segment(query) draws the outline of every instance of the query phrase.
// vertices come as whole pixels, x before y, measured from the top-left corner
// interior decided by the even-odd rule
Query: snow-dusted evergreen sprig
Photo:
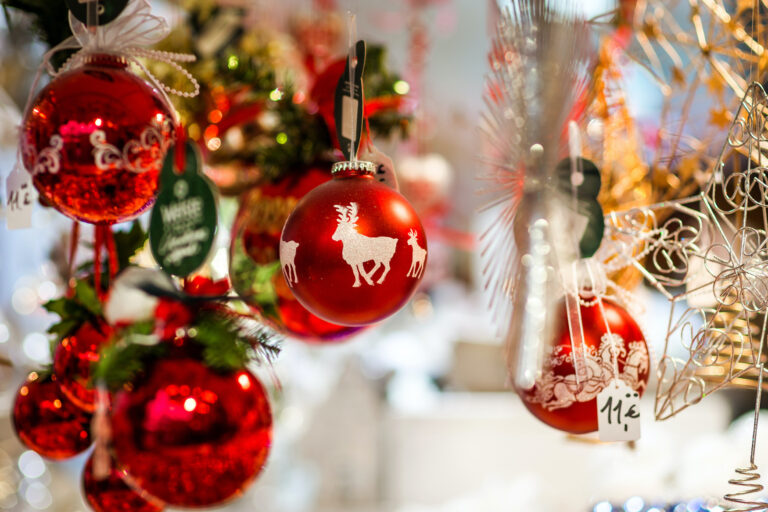
[[[528,388],[532,386],[540,350],[552,325],[551,310],[560,290],[555,257],[566,262],[571,256],[571,244],[563,244],[568,228],[550,209],[552,182],[557,161],[567,154],[566,123],[573,115],[575,105],[584,98],[589,84],[592,54],[588,29],[578,10],[578,2],[568,0],[554,4],[549,0],[514,0],[498,14],[498,21],[489,56],[490,70],[488,77],[482,128],[487,142],[484,160],[488,168],[484,178],[489,202],[486,208],[493,216],[490,226],[481,238],[484,278],[499,329],[508,347],[510,370],[518,387]]]

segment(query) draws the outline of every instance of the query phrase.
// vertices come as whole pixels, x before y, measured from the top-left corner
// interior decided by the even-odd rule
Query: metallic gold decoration
[[[655,414],[658,420],[667,419],[726,386],[743,385],[757,389],[751,457],[749,467],[737,469],[739,476],[729,482],[741,488],[725,497],[741,511],[765,510],[768,505],[754,500],[762,489],[754,460],[755,444],[765,361],[763,351],[768,323],[768,158],[768,96],[760,83],[753,83],[747,90],[728,132],[726,140],[706,188],[697,196],[609,215],[609,246],[606,250],[615,264],[638,264],[638,257],[646,255],[650,264],[643,269],[646,276],[670,301],[670,317],[663,355],[659,364]],[[689,216],[686,223],[674,216],[661,226],[654,220],[656,211],[672,208]],[[686,285],[684,292],[677,291],[680,285]]]
[[[652,177],[654,203],[686,197],[694,193],[704,183],[702,170],[711,167],[712,159],[708,151],[733,119],[730,114],[743,96],[747,86],[764,71],[768,62],[764,49],[768,41],[768,22],[754,7],[758,0],[638,0],[634,2],[623,2],[621,8],[591,20],[597,25],[606,24],[614,30],[618,22],[619,27],[610,37],[611,41],[624,41],[631,32],[625,55],[644,68],[658,85],[663,101],[657,138],[646,151],[649,155],[646,164]],[[703,93],[714,103],[704,112],[694,108]],[[606,146],[616,143],[614,134],[606,130]],[[603,23],[616,13],[616,20]]]

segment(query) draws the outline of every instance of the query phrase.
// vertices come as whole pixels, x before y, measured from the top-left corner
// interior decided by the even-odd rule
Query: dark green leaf
[[[63,320],[58,323],[54,324],[48,328],[47,332],[56,336],[58,340],[60,340],[70,335],[78,328],[83,324],[83,319],[69,318],[71,319]]]
[[[120,271],[129,265],[130,260],[146,243],[148,235],[144,230],[138,220],[132,223],[130,230],[124,231],[116,231],[114,234],[115,243],[118,259],[118,264]]]
[[[102,306],[94,288],[89,285],[85,280],[78,280],[75,289],[75,297],[80,304],[84,307],[92,314],[96,316],[102,316]]]

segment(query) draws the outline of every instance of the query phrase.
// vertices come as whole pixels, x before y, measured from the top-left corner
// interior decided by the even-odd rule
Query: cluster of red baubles
[[[110,504],[129,502],[136,504],[131,510],[157,511],[164,505],[191,507],[213,506],[239,496],[265,465],[271,442],[272,416],[266,391],[257,378],[248,371],[214,371],[202,362],[197,349],[168,340],[174,345],[169,355],[150,364],[141,379],[113,395],[110,407],[112,472],[101,480],[94,476],[90,461],[83,474],[86,499],[97,512],[115,510]],[[85,323],[72,335],[64,339],[56,349],[53,374],[32,373],[18,391],[13,412],[13,424],[21,442],[44,457],[55,460],[70,458],[87,450],[92,445],[91,426],[95,398],[90,377],[90,364],[99,359],[99,350],[108,340],[109,329]]]

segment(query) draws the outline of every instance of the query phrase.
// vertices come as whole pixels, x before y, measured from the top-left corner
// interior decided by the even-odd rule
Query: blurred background
[[[386,47],[386,67],[400,74],[408,87],[418,84],[417,135],[378,138],[375,143],[398,162],[415,139],[425,153],[439,155],[440,163],[400,176],[406,195],[418,196],[419,186],[429,189],[427,198],[440,204],[439,215],[428,223],[430,262],[422,288],[407,307],[391,319],[342,343],[322,345],[287,339],[273,370],[282,387],[270,389],[275,413],[274,444],[266,470],[243,498],[224,509],[268,512],[439,512],[576,511],[612,512],[721,510],[712,499],[725,493],[733,468],[745,463],[751,430],[750,391],[721,392],[667,422],[653,423],[652,387],[643,399],[643,438],[635,444],[605,444],[569,437],[535,420],[508,386],[502,349],[486,306],[475,239],[490,220],[477,212],[484,199],[476,193],[483,141],[479,132],[492,10],[487,3],[475,0],[332,1],[335,12],[356,11],[358,36]],[[17,388],[28,371],[50,361],[46,329],[53,319],[40,305],[63,292],[62,268],[71,223],[54,210],[37,207],[29,230],[0,230],[0,355],[13,365],[0,367],[0,510],[73,512],[87,510],[80,497],[80,473],[87,454],[65,463],[51,463],[24,449],[13,435],[8,412]],[[22,15],[12,12],[13,29],[0,17],[0,189],[15,162],[20,113],[45,47]],[[254,0],[248,3],[256,26],[272,27],[274,40],[300,16],[316,17],[324,2]],[[623,70],[629,109],[640,121],[657,119],[662,103],[659,87],[640,66],[626,61]],[[637,293],[646,310],[640,322],[656,355],[662,351],[669,306],[663,297],[642,286]],[[214,278],[227,275],[229,236],[237,208],[237,198],[222,197],[217,246],[208,267]],[[151,5],[174,26],[186,23],[184,5],[154,0]],[[610,0],[585,0],[582,5],[588,18],[616,7]],[[414,54],[414,33],[420,37],[423,55]],[[768,445],[758,439],[758,466]]]

